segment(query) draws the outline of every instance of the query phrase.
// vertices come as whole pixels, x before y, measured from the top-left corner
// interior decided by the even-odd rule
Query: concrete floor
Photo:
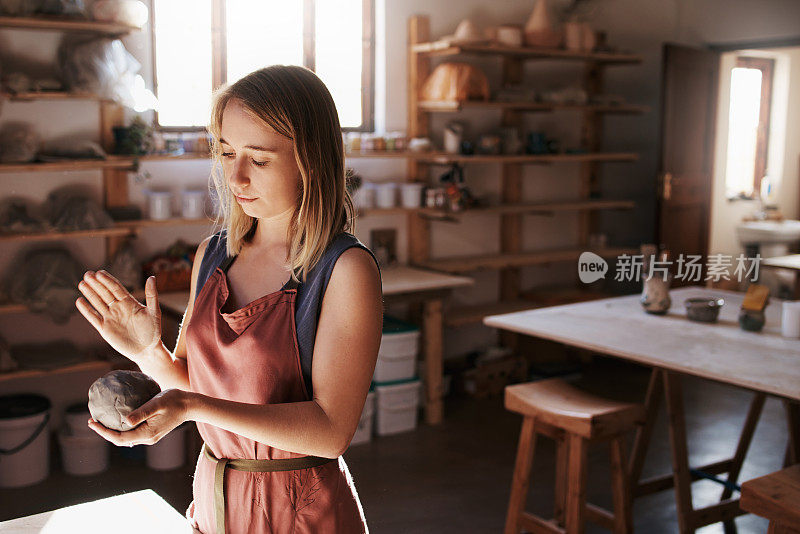
[[[502,532],[521,418],[504,410],[500,399],[447,398],[445,423],[436,427],[421,426],[414,432],[375,438],[369,443],[351,447],[345,456],[355,482],[371,532],[381,534],[404,533],[485,533]],[[56,465],[50,478],[40,485],[12,490],[0,490],[0,521],[138,489],[152,488],[182,513],[191,499],[191,469],[160,473],[148,470],[141,460],[121,459],[115,451],[112,470],[97,477],[74,477],[63,474]],[[731,456],[752,393],[687,377],[685,391],[691,460],[694,466]],[[781,403],[775,399],[768,399],[740,480],[745,480],[780,469],[786,442],[785,420]],[[599,358],[594,364],[585,368],[580,384],[612,398],[642,400],[648,376],[648,370]],[[678,532],[673,491],[667,491],[637,500],[634,504],[635,532],[653,534]],[[552,507],[554,448],[551,441],[542,437],[537,444],[532,485],[527,508],[544,516]],[[602,444],[590,449],[589,501],[610,507],[607,449]],[[669,450],[665,417],[661,413],[643,476],[661,474],[669,470]],[[695,506],[717,500],[722,487],[712,482],[703,481],[693,484]],[[740,533],[764,533],[768,527],[764,519],[749,515],[736,519]],[[699,530],[702,534],[722,532],[721,524]],[[606,532],[591,525],[586,532]]]

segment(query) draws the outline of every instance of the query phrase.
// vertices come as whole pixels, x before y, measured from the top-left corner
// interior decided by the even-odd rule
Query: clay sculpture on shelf
[[[130,430],[132,427],[123,421],[123,418],[147,402],[160,392],[160,387],[152,378],[142,372],[123,370],[116,370],[108,373],[94,382],[88,392],[88,407],[93,419],[110,429],[120,431]]]
[[[421,90],[421,99],[427,101],[457,101],[478,100],[487,101],[489,97],[489,86],[487,78],[482,71],[469,64],[457,62],[449,62],[438,65],[426,80]]]

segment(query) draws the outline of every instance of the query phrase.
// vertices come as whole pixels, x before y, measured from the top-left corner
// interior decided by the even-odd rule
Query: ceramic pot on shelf
[[[548,0],[538,0],[524,28],[525,43],[527,46],[553,48],[560,46],[561,42],[561,33],[553,24]]]

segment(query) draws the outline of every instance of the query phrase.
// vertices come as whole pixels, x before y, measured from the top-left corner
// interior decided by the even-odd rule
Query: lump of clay
[[[121,431],[129,430],[133,427],[123,422],[123,418],[144,404],[160,392],[160,387],[154,380],[144,373],[124,370],[117,370],[108,373],[93,383],[88,392],[88,407],[93,419],[110,429]]]

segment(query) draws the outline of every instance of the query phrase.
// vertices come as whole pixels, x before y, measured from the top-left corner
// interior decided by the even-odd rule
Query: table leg
[[[795,271],[794,281],[793,294],[793,300],[800,300],[800,271]]]
[[[766,394],[762,393],[756,393],[752,401],[742,430],[734,457],[732,459],[732,463],[728,473],[727,482],[736,484],[743,463],[765,403],[766,398]],[[724,488],[721,498],[723,500],[731,497],[734,489],[728,486]]]
[[[628,470],[629,476],[630,486],[635,489],[638,485],[655,423],[655,419],[661,402],[662,388],[662,370],[654,368],[651,373],[645,399],[645,403],[646,417],[644,425],[637,428]]]
[[[680,534],[694,533],[693,520],[693,506],[691,488],[691,480],[688,456],[686,429],[682,391],[681,378],[678,374],[668,371],[663,371],[663,379],[666,398],[673,469],[673,475]]]
[[[437,299],[423,301],[423,352],[425,371],[426,388],[425,395],[425,417],[427,423],[433,425],[440,424],[443,418],[442,384],[443,376],[443,344],[442,301]]]
[[[800,462],[800,404],[788,400],[784,400],[784,406],[786,411],[788,432],[789,437],[786,455],[784,461],[784,468]]]
[[[737,482],[745,457],[750,445],[756,427],[763,409],[766,398],[766,394],[762,393],[756,393],[752,401],[742,430],[734,457],[731,460],[731,465],[728,471],[727,482],[734,484]],[[735,523],[732,519],[725,522],[723,526],[726,534],[733,534],[737,532]],[[721,502],[732,497],[733,491],[732,486],[726,486],[723,490],[720,498]]]

